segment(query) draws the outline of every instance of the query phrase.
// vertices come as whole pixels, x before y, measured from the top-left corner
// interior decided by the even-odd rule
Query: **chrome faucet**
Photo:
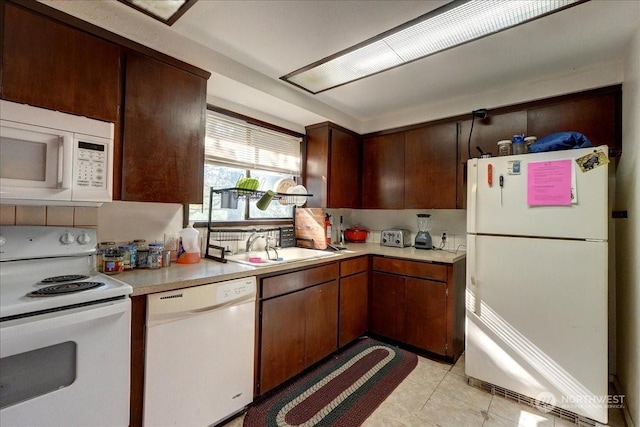
[[[258,234],[258,232],[254,230],[249,237],[246,242],[246,251],[247,253],[251,251],[255,242],[258,238],[264,238],[264,235]]]
[[[275,242],[275,238],[273,236],[267,235],[266,238],[266,243],[265,250],[267,254],[267,258],[270,260],[277,261],[279,257],[279,255],[275,245],[272,245],[273,242]],[[273,250],[276,256],[272,259],[271,255],[270,250]]]

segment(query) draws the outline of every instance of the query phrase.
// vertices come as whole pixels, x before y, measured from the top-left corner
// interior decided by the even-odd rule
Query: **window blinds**
[[[205,161],[248,169],[266,170],[285,173],[293,175],[300,175],[301,138],[277,132],[207,110],[205,152]]]

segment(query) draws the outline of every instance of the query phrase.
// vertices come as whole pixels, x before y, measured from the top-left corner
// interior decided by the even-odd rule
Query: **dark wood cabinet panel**
[[[307,200],[307,207],[326,207],[328,200],[328,187],[330,146],[329,133],[329,127],[327,123],[326,125],[306,129],[305,175],[304,182],[308,192],[315,195]]]
[[[368,326],[368,274],[366,271],[346,277],[340,278],[339,311],[339,346],[341,347],[351,342],[366,333]]]
[[[527,113],[527,121],[528,125],[527,134],[536,136],[540,138],[551,133],[563,131],[573,131],[582,133],[595,145],[607,145],[612,148],[617,146],[616,112],[616,94],[610,93],[595,97],[582,99],[529,109]]]
[[[413,278],[407,278],[406,285],[406,343],[437,354],[446,354],[447,332],[447,306],[446,283],[432,281]]]
[[[378,272],[373,271],[372,276],[371,315],[371,329],[374,333],[399,341],[404,342],[406,334],[405,319],[405,278],[401,276]]]
[[[405,161],[404,184],[404,209],[456,209],[456,195],[457,127],[457,123],[443,123],[405,132]]]
[[[327,207],[332,208],[360,208],[361,185],[360,183],[361,175],[361,144],[359,138],[353,135],[338,129],[332,128],[330,131],[331,146],[329,186]]]
[[[121,50],[119,46],[49,18],[10,3],[3,3],[5,8],[2,53],[2,98],[13,101],[113,122],[119,123],[119,109],[121,98]]]
[[[310,366],[336,350],[338,345],[338,282],[335,280],[331,282],[309,288],[305,290],[306,314],[306,325],[305,366]]]
[[[262,302],[261,313],[260,375],[260,393],[265,393],[303,370],[305,366],[305,330],[306,308],[305,300],[306,296],[304,290]]]
[[[307,127],[307,137],[305,183],[308,191],[315,196],[308,201],[308,207],[348,208],[359,208],[361,189],[360,185],[361,173],[361,144],[359,136],[329,123]]]
[[[203,203],[204,148],[206,80],[195,75],[141,54],[129,51],[126,60],[126,81],[123,146],[122,200],[185,203]]]
[[[405,176],[404,131],[387,135],[366,138],[363,143],[362,208],[369,209],[404,209]]]
[[[437,264],[425,262],[418,262],[395,258],[376,256],[373,260],[373,270],[421,278],[426,278],[438,281],[447,282],[447,266],[442,264]]]
[[[342,261],[340,263],[340,277],[345,277],[357,273],[361,272],[365,272],[368,270],[369,262],[369,257],[367,256],[360,257]]]

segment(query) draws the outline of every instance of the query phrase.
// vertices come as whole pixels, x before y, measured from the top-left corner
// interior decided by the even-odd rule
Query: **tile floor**
[[[417,366],[409,375],[364,423],[363,427],[508,427],[570,427],[574,424],[515,401],[501,397],[468,385],[464,373],[464,354],[454,366],[448,364],[420,357]],[[625,423],[621,411],[616,409],[609,409],[609,427],[624,427]],[[242,427],[244,415],[227,422],[223,427]]]

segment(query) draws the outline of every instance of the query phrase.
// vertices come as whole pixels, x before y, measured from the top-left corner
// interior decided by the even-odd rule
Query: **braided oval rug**
[[[361,425],[406,377],[417,366],[417,355],[366,337],[359,340],[352,346],[298,379],[282,390],[250,407],[244,419],[244,427],[333,426],[352,427]]]

